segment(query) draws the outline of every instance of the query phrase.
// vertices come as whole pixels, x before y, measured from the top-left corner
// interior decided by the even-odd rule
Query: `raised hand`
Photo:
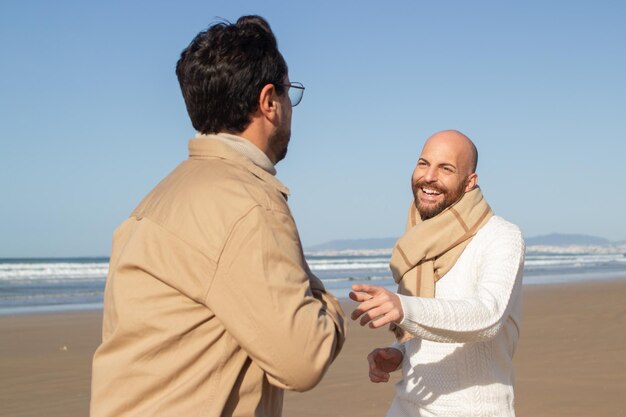
[[[348,295],[351,299],[360,303],[351,315],[352,320],[356,320],[361,317],[360,324],[363,326],[368,323],[371,328],[378,328],[390,323],[398,323],[402,321],[404,315],[401,303],[398,295],[382,287],[363,284],[356,284],[352,286],[352,292]]]

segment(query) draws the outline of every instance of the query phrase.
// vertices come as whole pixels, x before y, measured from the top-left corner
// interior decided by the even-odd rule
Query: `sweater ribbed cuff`
[[[417,323],[419,323],[419,318],[422,314],[422,304],[418,302],[418,297],[402,295],[398,294],[402,306],[403,312],[403,318],[398,325],[403,329],[412,335],[416,335],[418,328]]]

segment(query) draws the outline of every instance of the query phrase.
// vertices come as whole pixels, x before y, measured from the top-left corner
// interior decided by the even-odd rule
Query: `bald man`
[[[350,297],[359,303],[351,318],[374,329],[389,325],[397,339],[390,347],[374,349],[368,356],[370,380],[375,383],[388,382],[391,372],[401,369],[403,378],[396,386],[396,395],[386,416],[514,416],[514,377],[512,361],[518,338],[521,312],[521,289],[524,255],[524,241],[518,228],[492,212],[477,184],[478,178],[476,171],[478,152],[470,139],[459,131],[448,130],[437,133],[426,141],[413,174],[411,183],[414,199],[410,207],[406,233],[396,242],[389,267],[398,286],[398,293],[393,293],[381,287],[366,285],[354,285]]]

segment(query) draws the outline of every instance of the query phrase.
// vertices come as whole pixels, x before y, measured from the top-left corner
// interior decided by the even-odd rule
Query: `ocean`
[[[91,258],[0,259],[0,315],[56,311],[95,309],[102,308],[103,293],[108,266],[108,257]],[[626,279],[626,246],[594,247],[537,247],[528,247],[525,264],[524,285],[530,285],[614,279]],[[327,289],[339,297],[347,297],[352,284],[363,283],[383,286],[393,290],[395,285],[388,268],[390,249],[376,250],[349,250],[330,252],[307,252],[306,257],[312,271],[324,282]]]

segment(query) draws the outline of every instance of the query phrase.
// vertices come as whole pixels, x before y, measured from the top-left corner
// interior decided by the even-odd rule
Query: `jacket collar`
[[[265,153],[249,140],[243,137],[232,134],[225,133],[211,134],[204,134],[197,132],[195,138],[198,139],[210,139],[219,141],[225,143],[230,146],[236,151],[251,160],[256,165],[275,176],[276,172],[275,166]]]
[[[238,152],[231,146],[224,142],[208,138],[202,138],[198,139],[190,139],[188,145],[190,158],[199,159],[204,159],[210,157],[218,158],[228,160],[238,164],[250,172],[257,177],[275,188],[284,195],[287,196],[290,194],[289,189],[284,185],[274,176],[261,167],[252,162],[249,158]]]

